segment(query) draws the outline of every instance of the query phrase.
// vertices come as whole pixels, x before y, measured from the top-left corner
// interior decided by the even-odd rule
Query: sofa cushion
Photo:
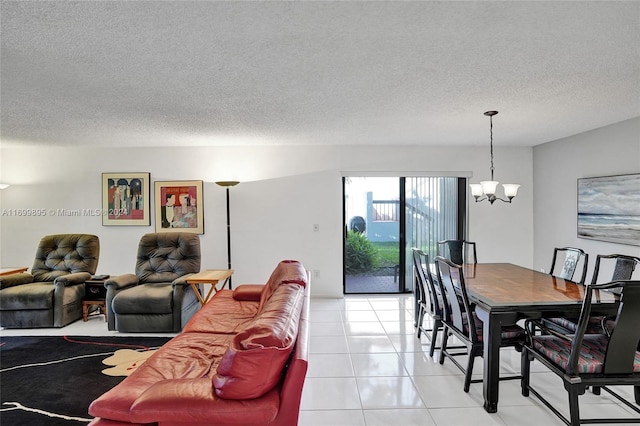
[[[277,287],[282,284],[293,283],[303,286],[307,286],[307,273],[303,266],[300,262],[293,260],[282,260],[277,266],[262,290],[258,311],[260,311],[266,302],[271,296]]]
[[[183,333],[193,333],[191,332],[226,334],[236,334],[249,326],[256,316],[258,305],[257,301],[245,301],[237,300],[233,297],[234,291],[225,289],[218,291],[187,323],[183,329]]]
[[[120,384],[93,401],[89,408],[89,415],[127,422],[131,422],[130,407],[139,396],[156,383],[166,380],[183,379],[191,379],[205,377],[209,383],[214,372],[225,351],[231,343],[232,336],[201,333],[182,333],[177,336],[167,343],[149,358]]]
[[[250,327],[235,336],[232,344],[223,355],[213,380],[216,395],[225,399],[248,399],[260,397],[278,384],[285,365],[289,357],[297,336],[300,314],[304,300],[304,288],[297,284],[283,284],[276,289]]]
[[[240,301],[252,301],[259,302],[261,297],[262,291],[264,289],[264,285],[260,284],[243,284],[233,289],[233,299]]]

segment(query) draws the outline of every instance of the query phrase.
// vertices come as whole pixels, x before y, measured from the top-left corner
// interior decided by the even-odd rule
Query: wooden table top
[[[4,268],[0,268],[0,276],[8,275],[17,273],[21,273],[26,271],[29,269],[26,267],[2,267]]]
[[[585,286],[544,273],[512,264],[502,263],[465,265],[463,270],[465,281],[470,297],[492,307],[529,305],[534,306],[566,304],[581,304],[584,298]],[[594,297],[593,303],[613,303],[617,302],[617,296],[609,292],[601,291]]]
[[[219,281],[224,280],[230,277],[234,272],[234,270],[205,270],[188,277],[186,280],[187,283],[215,283]]]

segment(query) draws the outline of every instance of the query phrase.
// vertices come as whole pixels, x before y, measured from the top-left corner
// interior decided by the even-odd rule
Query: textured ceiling
[[[494,119],[494,144],[531,146],[640,116],[640,2],[524,1],[419,2],[306,2],[116,1],[84,2],[2,0],[0,7],[1,31],[0,86],[1,138],[3,145],[26,144],[103,146],[312,145],[488,145],[488,120],[482,112],[493,109],[501,111]]]

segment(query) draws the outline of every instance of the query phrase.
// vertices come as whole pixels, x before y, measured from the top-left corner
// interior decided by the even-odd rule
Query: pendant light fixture
[[[499,182],[494,180],[494,167],[493,144],[493,116],[497,115],[499,111],[488,111],[483,114],[490,118],[490,151],[491,165],[490,169],[491,173],[491,181],[482,181],[478,184],[470,184],[471,192],[474,197],[476,202],[487,200],[492,204],[497,200],[499,200],[507,203],[511,203],[513,198],[517,195],[519,184],[501,184],[503,185],[505,196],[509,199],[504,199],[496,196],[495,193]]]

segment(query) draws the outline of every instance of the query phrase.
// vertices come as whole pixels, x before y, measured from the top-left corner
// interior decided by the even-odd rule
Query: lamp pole
[[[230,199],[229,195],[230,193],[229,188],[234,186],[238,184],[238,181],[217,181],[216,184],[226,189],[226,214],[227,236],[227,245],[228,265],[228,269],[231,270],[231,252],[230,215]],[[232,287],[231,275],[229,278],[229,289],[233,288]]]

